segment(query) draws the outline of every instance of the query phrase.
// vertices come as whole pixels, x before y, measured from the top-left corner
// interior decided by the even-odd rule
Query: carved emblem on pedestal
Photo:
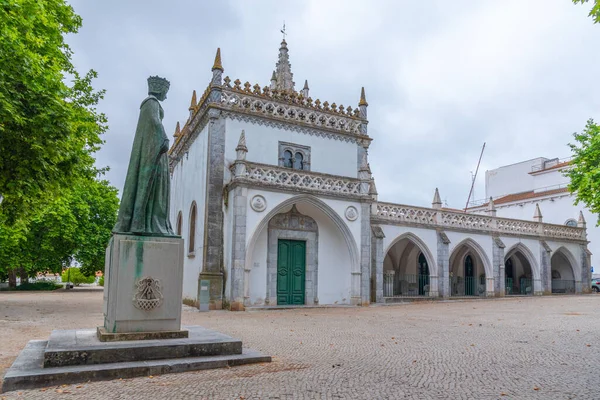
[[[163,299],[163,295],[161,291],[160,280],[147,276],[140,279],[136,282],[136,292],[133,299],[134,306],[139,309],[145,311],[150,311],[159,307],[162,303]]]
[[[348,206],[345,212],[345,217],[350,221],[355,221],[358,217],[358,213],[357,209],[353,206]]]
[[[266,199],[261,195],[255,195],[251,200],[250,204],[252,209],[257,212],[261,212],[265,210],[267,207]]]

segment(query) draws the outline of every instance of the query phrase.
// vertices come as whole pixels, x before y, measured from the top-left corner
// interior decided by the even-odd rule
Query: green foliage
[[[110,237],[110,230],[114,224],[118,205],[117,190],[99,177],[106,171],[95,169],[93,155],[103,142],[100,137],[106,130],[106,117],[95,109],[104,92],[92,90],[92,80],[97,76],[93,70],[82,76],[75,69],[71,62],[72,53],[65,41],[66,35],[77,32],[83,21],[64,0],[0,0],[0,146],[0,194],[4,197],[0,207],[0,277],[11,271],[24,268],[30,275],[38,271],[58,271],[70,265],[73,259],[78,260],[87,274],[103,268],[104,249]]]
[[[600,23],[600,0],[593,0],[593,6],[590,12],[589,11],[589,16],[593,18],[595,24],[596,23]],[[582,4],[587,3],[591,0],[573,0],[573,3],[578,4]]]
[[[77,286],[81,284],[92,284],[95,280],[95,276],[87,276],[83,274],[80,268],[75,267],[71,267],[66,269],[61,275],[61,280],[62,278],[63,283],[71,282],[73,285]]]
[[[600,128],[591,118],[582,133],[573,133],[576,144],[569,144],[573,157],[571,162],[572,168],[566,171],[565,175],[570,178],[569,190],[576,195],[576,204],[581,202],[592,212],[596,214],[600,214]]]
[[[104,275],[100,277],[98,281],[98,285],[100,286],[104,286]]]
[[[50,291],[62,288],[62,286],[57,284],[53,282],[45,281],[39,281],[32,283],[25,283],[18,286],[13,290],[28,291]]]
[[[94,92],[90,82],[97,76],[93,70],[81,77],[71,63],[72,52],[64,40],[66,34],[78,32],[82,20],[64,0],[0,0],[0,124],[0,192],[4,197],[1,207],[4,220],[11,225],[28,213],[37,210],[38,200],[53,195],[69,185],[74,177],[83,173],[90,174],[94,161],[92,155],[102,143],[100,136],[106,129],[106,120],[104,115],[97,112],[95,106],[105,92]]]

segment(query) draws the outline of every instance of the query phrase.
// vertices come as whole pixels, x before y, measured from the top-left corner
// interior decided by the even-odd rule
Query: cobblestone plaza
[[[201,325],[242,339],[245,345],[274,356],[273,363],[224,369],[64,386],[2,394],[0,399],[191,399],[511,399],[600,399],[599,373],[600,369],[600,295],[584,295],[417,303],[386,306],[255,311],[236,313],[224,311],[201,313],[185,306],[182,317],[184,325]],[[102,323],[102,291],[74,291],[70,292],[38,293],[0,293],[0,333],[2,340],[0,351],[0,370],[4,373],[29,339],[46,339],[52,329],[92,328]]]

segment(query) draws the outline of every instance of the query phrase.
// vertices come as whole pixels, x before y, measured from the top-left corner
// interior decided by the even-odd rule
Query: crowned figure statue
[[[169,218],[170,185],[168,156],[169,142],[162,123],[164,112],[160,104],[165,99],[170,86],[169,80],[156,76],[148,78],[148,97],[141,103],[140,112],[117,220],[112,232],[170,236],[174,235]]]

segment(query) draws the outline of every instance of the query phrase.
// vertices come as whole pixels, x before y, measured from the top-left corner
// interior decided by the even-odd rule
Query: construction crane
[[[473,192],[474,187],[480,164],[484,151],[486,144],[485,142],[484,142],[480,155],[474,176],[472,178],[472,182],[467,200],[464,211],[466,212],[466,211],[468,207],[471,196]]]

